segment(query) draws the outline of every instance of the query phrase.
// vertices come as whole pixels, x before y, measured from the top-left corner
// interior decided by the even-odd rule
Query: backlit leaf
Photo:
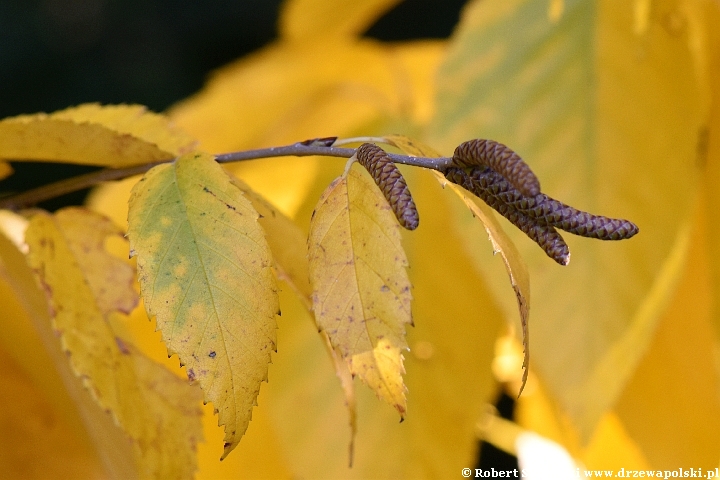
[[[59,211],[55,216],[40,212],[31,219],[26,236],[30,251],[28,258],[48,296],[54,315],[54,327],[60,332],[63,349],[68,353],[72,367],[102,407],[111,412],[116,421],[133,440],[141,476],[156,478],[189,478],[197,468],[195,454],[196,443],[201,439],[197,391],[171,373],[142,355],[120,335],[114,325],[120,318],[119,312],[130,310],[138,299],[130,281],[134,270],[121,260],[110,256],[103,250],[106,237],[119,234],[118,229],[103,217],[81,209],[72,208]]]
[[[53,326],[45,293],[41,291],[33,272],[27,263],[25,256],[4,236],[0,236],[0,297],[4,314],[0,317],[4,334],[0,338],[6,350],[31,378],[39,393],[49,399],[75,433],[75,438],[81,441],[85,437],[112,478],[124,479],[137,478],[139,471],[137,452],[133,452],[134,444],[128,441],[127,434],[116,425],[111,415],[100,406],[73,371]],[[2,222],[5,226],[7,218],[13,214],[4,211]],[[43,430],[38,442],[45,442],[47,432]],[[21,232],[21,242],[24,247],[25,229]],[[27,464],[29,458],[23,457],[23,464]]]
[[[272,44],[252,55],[232,63],[216,72],[202,91],[175,106],[169,113],[174,122],[200,140],[205,150],[219,152],[286,144],[318,136],[327,131],[335,136],[350,136],[364,134],[391,119],[408,118],[415,122],[427,121],[432,112],[432,77],[443,52],[444,42],[428,41],[397,45],[384,45],[374,41],[344,39],[338,41],[280,42]],[[240,163],[226,167],[287,215],[294,217],[317,177],[317,197],[337,172],[327,168],[327,159],[314,158],[278,158]]]
[[[214,404],[220,425],[225,425],[225,446],[223,458],[235,448],[248,427],[262,381],[266,380],[271,353],[275,348],[275,316],[278,312],[278,302],[270,252],[262,230],[257,221],[259,215],[210,154],[196,153],[183,156],[171,164],[161,165],[150,170],[133,189],[130,200],[128,233],[132,254],[138,256],[138,274],[148,315],[155,316],[170,355],[177,353],[191,380],[197,380],[205,392],[205,400]]]
[[[404,325],[412,323],[410,308],[411,297],[409,280],[406,271],[407,259],[400,243],[399,226],[383,195],[368,176],[352,168],[332,183],[320,199],[311,223],[308,245],[314,311],[318,326],[328,334],[333,345],[349,363],[351,372],[357,375],[375,391],[377,395],[395,407],[403,417],[406,409],[405,387],[402,381],[403,365],[401,350],[407,348]]]
[[[118,105],[102,106],[95,104],[87,104],[48,114],[43,113],[6,118],[0,121],[0,158],[12,160],[52,161],[112,167],[121,167],[169,159],[192,148],[194,140],[170,124],[167,117],[147,111],[145,107],[137,105]]]
[[[33,383],[32,378],[0,347],[0,360],[3,366],[3,374],[0,378],[0,449],[3,453],[0,457],[0,468],[6,478],[103,478],[106,474],[90,443],[84,438],[76,438],[73,429],[54,404],[55,394],[47,396]],[[16,321],[23,320],[4,309],[4,316],[9,314],[8,318]]]
[[[112,471],[129,478],[136,477],[134,459],[125,435],[100,408],[73,373],[52,327],[45,294],[40,290],[24,256],[4,235],[0,235],[0,309],[3,313],[0,317],[0,354],[4,371],[2,377],[0,417],[0,436],[6,443],[1,446],[0,467],[8,477],[95,477]],[[91,423],[83,422],[92,412],[100,415]],[[2,224],[13,213],[3,211]],[[94,434],[102,431],[101,439]],[[21,233],[24,243],[24,228]],[[106,449],[111,442],[112,449]]]
[[[712,104],[710,110],[706,141],[699,145],[699,161],[704,166],[702,189],[706,219],[705,223],[707,239],[714,239],[707,242],[710,270],[712,319],[714,327],[716,350],[720,351],[720,242],[714,241],[720,234],[720,193],[717,187],[717,182],[720,177],[720,100],[720,65],[717,60],[720,49],[720,31],[717,27],[720,23],[720,7],[717,3],[711,2],[706,6],[705,19],[708,26],[717,28],[708,28],[709,39],[707,47],[704,52],[708,69],[708,76],[712,93]],[[716,368],[720,373],[720,362],[716,362]]]
[[[705,38],[697,10],[688,3],[672,1],[657,5],[640,35],[635,28],[633,3],[565,1],[561,14],[548,15],[548,2],[539,0],[485,1],[469,3],[438,77],[438,112],[430,127],[432,143],[449,152],[461,142],[473,138],[488,138],[513,147],[536,172],[545,193],[582,209],[609,216],[627,218],[639,225],[642,235],[620,243],[567,238],[574,255],[571,266],[561,269],[549,263],[532,243],[509,231],[528,264],[533,282],[533,315],[540,320],[533,326],[533,357],[535,367],[564,409],[569,412],[587,441],[600,417],[616,401],[647,345],[668,294],[682,268],[673,268],[673,252],[683,244],[683,234],[697,174],[695,166],[707,106],[697,53]],[[476,264],[498,292],[504,287],[493,280],[492,267],[478,258]],[[473,253],[474,243],[464,244]]]
[[[717,394],[720,386],[720,376],[717,370],[717,341],[713,326],[713,303],[709,244],[718,241],[709,236],[705,205],[700,205],[690,234],[689,261],[685,263],[676,292],[667,295],[668,307],[663,314],[648,350],[618,401],[617,411],[622,421],[654,468],[670,469],[680,465],[690,465],[710,471],[717,466],[717,447],[720,443],[720,399]]]

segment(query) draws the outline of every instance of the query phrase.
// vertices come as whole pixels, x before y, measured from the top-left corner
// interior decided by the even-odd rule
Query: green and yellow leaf
[[[403,361],[401,350],[406,349],[405,324],[412,324],[410,305],[411,300],[410,285],[406,270],[407,260],[400,242],[399,226],[383,195],[371,180],[356,167],[351,169],[333,182],[321,197],[312,219],[308,243],[308,253],[310,261],[310,278],[313,289],[313,306],[318,327],[327,333],[333,345],[349,363],[351,373],[359,376],[380,397],[396,408],[403,417],[406,409],[405,387],[402,381]]]
[[[108,219],[78,208],[67,208],[54,215],[39,212],[31,220],[25,237],[29,248],[28,260],[47,294],[53,314],[54,327],[59,332],[63,348],[68,353],[73,369],[103,408],[111,412],[116,422],[132,438],[141,476],[151,478],[190,478],[197,467],[195,448],[201,437],[200,411],[195,404],[199,399],[198,392],[168,371],[140,354],[119,332],[120,312],[130,311],[137,301],[137,294],[132,287],[133,269],[120,259],[112,257],[103,250],[107,236],[119,235],[119,231]]]
[[[276,343],[277,290],[272,272],[272,257],[255,209],[210,154],[196,153],[183,156],[173,163],[158,166],[149,171],[133,189],[129,204],[129,235],[132,254],[138,256],[138,275],[148,315],[155,316],[170,355],[177,354],[187,369],[188,378],[199,382],[207,402],[213,402],[221,425],[225,425],[225,445],[223,458],[235,448],[248,427],[262,381],[267,380],[268,365]]]
[[[61,162],[112,167],[116,168],[170,159],[191,149],[196,141],[173,126],[165,116],[147,111],[145,107],[138,105],[111,105],[86,104],[49,114],[43,113],[6,118],[0,121],[0,159]]]

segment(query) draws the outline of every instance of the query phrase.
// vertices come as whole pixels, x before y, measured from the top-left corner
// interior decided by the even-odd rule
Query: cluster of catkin
[[[603,240],[621,240],[634,236],[639,230],[635,224],[627,220],[594,215],[574,208],[541,193],[539,181],[525,162],[514,152],[504,145],[490,140],[477,139],[465,142],[456,148],[451,163],[442,170],[447,179],[471,192],[506,218],[540,246],[547,255],[562,265],[568,265],[570,258],[569,248],[557,229],[581,236]],[[357,159],[370,173],[384,194],[402,226],[412,230],[418,226],[418,214],[406,183],[397,168],[382,149],[373,144],[363,144],[357,151]]]

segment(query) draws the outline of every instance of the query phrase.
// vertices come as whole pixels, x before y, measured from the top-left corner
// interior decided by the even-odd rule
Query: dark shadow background
[[[199,90],[209,72],[272,41],[277,36],[276,25],[281,0],[216,0],[200,2],[193,0],[2,0],[0,7],[0,117],[26,113],[59,110],[82,102],[121,103],[141,103],[158,112]],[[459,12],[465,0],[406,0],[368,29],[367,36],[387,41],[448,37],[458,20]]]
[[[27,113],[50,112],[87,102],[144,104],[154,111],[163,111],[174,103],[201,89],[209,72],[270,42],[277,37],[276,25],[281,0],[215,0],[200,2],[193,0],[0,0],[0,118]],[[458,20],[460,9],[466,0],[407,0],[396,7],[369,29],[367,36],[386,41],[448,37]],[[0,196],[6,195],[93,170],[89,167],[24,163],[12,164],[16,174],[0,183]],[[79,192],[39,204],[43,208],[54,210],[68,204],[81,204],[87,192]]]
[[[207,76],[211,71],[272,41],[277,35],[276,24],[281,0],[212,0],[201,2],[194,0],[0,0],[0,118],[26,113],[49,112],[86,102],[143,104],[155,111],[163,111],[174,103],[201,89]],[[465,0],[405,0],[376,22],[364,35],[383,41],[398,41],[428,38],[448,38],[457,22]],[[0,183],[0,195],[21,191],[89,171],[95,168],[41,163],[12,163],[16,173]],[[516,468],[516,460],[483,443],[479,448],[478,468]],[[40,204],[43,208],[54,210],[63,206],[81,204],[87,192],[77,192]],[[515,402],[502,394],[497,402],[503,417],[511,418]]]

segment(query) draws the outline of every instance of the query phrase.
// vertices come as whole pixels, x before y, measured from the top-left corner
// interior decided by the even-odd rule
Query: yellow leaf
[[[638,446],[628,434],[627,430],[615,412],[610,412],[603,416],[587,447],[583,452],[582,459],[583,463],[587,469],[598,469],[619,471],[623,468],[627,470],[650,470],[650,465]]]
[[[435,111],[436,71],[444,58],[447,48],[447,41],[423,40],[424,41],[407,42],[388,45],[387,50],[398,86],[397,91],[400,96],[403,114],[408,116],[417,125],[426,125],[431,119]],[[400,131],[408,131],[407,127]]]
[[[94,297],[94,302],[103,317],[114,311],[129,314],[138,303],[138,295],[134,289],[135,269],[120,259],[112,256],[106,251],[106,244],[110,238],[122,236],[122,231],[107,218],[79,209],[64,209],[55,216],[58,227],[72,252],[74,258]]]
[[[410,305],[411,300],[410,285],[406,270],[407,260],[400,242],[399,227],[385,198],[369,177],[352,168],[331,184],[318,202],[311,224],[308,245],[311,283],[313,287],[313,305],[318,326],[328,334],[332,343],[348,361],[352,373],[358,375],[383,399],[395,407],[403,417],[406,409],[405,390],[401,375],[403,371],[401,349],[407,348],[405,337],[405,324],[412,324]]]
[[[514,244],[500,226],[490,208],[464,189],[448,181],[438,171],[432,171],[435,177],[444,188],[448,184],[451,190],[459,196],[475,217],[481,221],[491,243],[494,254],[500,253],[512,287],[516,297],[521,321],[524,356],[522,367],[524,371],[520,388],[520,394],[525,386],[529,369],[529,316],[530,282],[527,268]],[[387,135],[384,139],[409,154],[417,156],[439,157],[442,156],[430,147],[420,142],[401,135]]]
[[[101,106],[96,104],[87,104],[50,114],[44,113],[7,118],[0,121],[0,158],[12,160],[52,161],[112,167],[123,167],[169,159],[192,148],[195,141],[171,125],[165,116],[145,111],[145,107],[134,105]]]
[[[141,174],[117,181],[103,183],[91,190],[86,199],[85,206],[109,218],[117,225],[127,228],[128,208],[128,201],[132,187],[140,180]]]
[[[382,141],[394,146],[409,155],[436,158],[441,157],[441,154],[431,147],[417,140],[404,135],[394,134],[378,137],[378,141]]]
[[[718,28],[708,29],[711,36],[709,42],[710,46],[704,52],[710,67],[708,75],[712,96],[712,103],[707,130],[706,141],[698,146],[705,147],[706,151],[700,150],[700,161],[705,163],[702,187],[706,219],[706,237],[712,239],[720,238],[720,223],[718,217],[720,210],[720,195],[717,188],[717,180],[720,176],[720,66],[716,60],[720,51],[720,34]],[[720,242],[713,241],[708,243],[708,248],[710,264],[710,274],[714,331],[717,345],[716,349],[720,350]],[[720,25],[720,7],[715,3],[711,2],[708,6],[705,17],[708,26],[715,26]],[[720,373],[720,361],[716,361],[716,367]]]
[[[174,122],[201,141],[204,149],[216,152],[277,145],[325,135],[345,136],[368,133],[367,129],[389,118],[402,117],[421,123],[427,121],[433,110],[434,74],[445,51],[446,42],[428,41],[388,45],[374,41],[342,38],[330,42],[320,39],[304,42],[276,42],[254,54],[234,62],[215,72],[202,91],[173,107],[169,113]]]
[[[38,287],[35,277],[24,256],[7,239],[0,235],[0,296],[3,314],[0,318],[4,335],[0,336],[0,341],[7,351],[31,378],[39,393],[47,398],[74,432],[77,439],[91,444],[107,471],[118,478],[137,478],[138,466],[126,434],[114,422],[111,416],[101,408],[71,369],[66,353],[62,351],[56,332],[52,327],[46,297]],[[24,241],[24,228],[22,235]]]
[[[59,211],[55,216],[40,212],[31,219],[26,236],[30,251],[28,258],[48,296],[54,315],[54,326],[60,332],[63,349],[70,354],[71,365],[103,408],[110,411],[117,422],[133,440],[141,476],[154,478],[191,477],[196,468],[195,445],[201,438],[197,392],[166,370],[138,353],[131,344],[119,336],[113,324],[118,321],[118,312],[135,303],[137,296],[128,280],[132,270],[123,262],[104,253],[103,242],[107,236],[120,233],[107,219],[81,209],[72,208]]]
[[[352,41],[347,39],[330,42],[277,43],[225,67],[214,74],[203,91],[179,104],[170,111],[170,116],[177,124],[200,140],[205,151],[221,152],[285,144],[325,135],[346,136],[362,133],[366,127],[415,109],[415,104],[409,103],[407,88],[410,76],[379,43],[371,41]],[[322,175],[321,168],[327,165],[327,159],[313,158],[278,158],[238,163],[227,167],[230,172],[246,181],[254,190],[270,201],[288,216],[295,216],[317,177]]]
[[[155,316],[170,355],[177,353],[191,380],[198,380],[207,400],[213,403],[219,415],[219,425],[225,425],[225,445],[223,458],[235,448],[248,427],[262,380],[266,380],[271,351],[275,349],[276,325],[274,316],[278,311],[276,287],[271,271],[272,259],[262,230],[257,222],[258,214],[211,155],[201,153],[184,155],[171,164],[161,165],[150,170],[132,190],[129,207],[129,235],[132,254],[138,257],[138,274],[148,315]]]
[[[385,12],[401,1],[399,0],[342,0],[331,2],[320,0],[291,0],[284,2],[280,15],[279,25],[280,35],[285,39],[296,41],[314,37],[340,36],[353,36],[361,33],[371,26],[373,22]]]
[[[333,118],[333,131],[327,134],[342,135],[375,120],[379,115],[399,111],[398,93],[393,81],[393,73],[388,66],[385,52],[379,42],[340,40],[331,42],[276,43],[248,57],[239,60],[216,72],[202,91],[173,108],[169,114],[177,124],[200,140],[204,149],[217,152],[287,143],[322,136],[317,130],[321,124],[327,129],[327,118]],[[329,113],[325,107],[330,102],[337,106],[330,109],[346,115],[321,116],[321,112]]]
[[[462,141],[479,137],[500,141],[519,153],[538,175],[544,192],[573,206],[600,214],[627,218],[638,224],[642,233],[628,242],[603,242],[565,237],[574,254],[572,265],[563,269],[548,264],[541,251],[516,231],[508,231],[528,265],[533,283],[533,316],[541,320],[533,324],[533,365],[581,431],[582,440],[587,441],[599,419],[617,399],[646,347],[664,306],[662,292],[670,292],[682,268],[675,268],[697,179],[696,161],[708,104],[695,50],[705,48],[703,28],[693,2],[670,1],[656,7],[642,36],[635,33],[633,3],[565,1],[563,11],[548,19],[548,2],[528,0],[491,0],[470,2],[451,42],[450,50],[438,74],[437,113],[430,126],[431,142],[449,153]],[[487,274],[492,288],[499,293],[505,286],[492,279],[492,268],[477,255],[476,266]],[[475,245],[466,241],[465,248],[472,253]]]
[[[174,121],[201,141],[205,150],[220,152],[284,144],[319,136],[322,132],[339,137],[363,134],[392,118],[401,117],[420,123],[428,121],[433,109],[434,73],[444,51],[444,42],[425,41],[408,44],[386,46],[373,41],[344,39],[339,41],[281,42],[272,45],[253,55],[233,63],[216,72],[201,92],[175,106],[169,113]],[[226,167],[290,217],[295,215],[328,160],[315,158],[279,158],[239,163]],[[292,182],[280,181],[289,177]]]
[[[349,369],[352,375],[356,375],[374,391],[378,397],[384,400],[395,408],[403,420],[407,409],[406,388],[402,376],[405,372],[403,363],[404,359],[400,348],[393,345],[389,340],[383,338],[378,340],[373,349],[365,352],[352,355],[348,360]],[[334,339],[328,334],[328,338]]]
[[[3,373],[0,377],[0,440],[0,468],[5,478],[103,478],[106,474],[90,443],[84,438],[76,436],[74,430],[57,410],[54,400],[54,396],[48,397],[34,384],[28,374],[0,347],[0,360],[3,366]],[[22,319],[11,314],[11,318],[17,321]],[[3,310],[4,317],[8,314],[7,310]]]
[[[309,282],[309,269],[306,251],[306,236],[298,226],[264,198],[255,192],[244,182],[233,176],[231,180],[250,202],[259,215],[258,222],[264,231],[274,260],[278,278],[286,282],[296,293],[303,302],[310,307],[311,303],[312,288]]]
[[[242,181],[233,176],[232,181],[250,201],[255,209],[260,214],[259,222],[266,234],[269,247],[274,258],[277,277],[288,284],[308,311],[312,312],[312,289],[309,278],[309,266],[306,250],[306,236],[296,224],[286,217],[271,204]],[[348,409],[349,421],[351,428],[350,453],[350,463],[352,463],[353,443],[356,432],[356,413],[354,388],[350,371],[342,358],[333,347],[326,332],[319,332],[327,346],[328,353],[333,361],[336,374],[341,383],[345,397],[345,403]]]
[[[717,466],[720,441],[720,376],[716,368],[717,356],[717,340],[713,326],[714,319],[711,274],[710,245],[718,240],[709,236],[705,206],[701,206],[692,230],[688,255],[691,260],[686,263],[674,294],[667,294],[669,305],[662,316],[652,342],[621,396],[616,409],[629,434],[633,437],[653,467],[663,469],[670,469],[685,466],[710,470]]]
[[[647,470],[650,466],[638,445],[629,434],[616,412],[608,412],[601,418],[586,447],[581,446],[577,430],[573,426],[568,416],[559,410],[537,376],[532,376],[525,393],[518,400],[515,415],[519,425],[563,445],[574,458],[579,459],[586,468],[591,470],[602,469],[607,470],[624,468],[628,470]],[[653,418],[644,417],[645,421],[654,422]]]
[[[283,315],[279,322],[278,339],[283,354],[275,357],[271,370],[272,381],[263,392],[263,401],[282,449],[275,455],[288,461],[294,476],[300,478],[442,478],[476,462],[477,440],[474,432],[478,412],[496,393],[497,385],[490,372],[495,338],[504,327],[503,316],[481,276],[474,270],[468,254],[458,246],[460,240],[442,205],[445,194],[436,180],[424,170],[410,169],[406,175],[422,216],[422,225],[413,232],[401,232],[411,267],[408,271],[413,285],[413,319],[415,326],[406,333],[411,352],[406,353],[404,381],[408,387],[409,414],[404,422],[398,423],[395,411],[386,407],[368,388],[357,388],[358,427],[353,467],[348,469],[346,454],[345,408],[342,391],[334,377],[327,372],[333,367],[315,328],[294,318],[304,319],[304,307],[287,293],[281,293]],[[487,241],[480,231],[479,246]],[[303,413],[298,415],[297,404],[303,404]]]
[[[506,234],[496,219],[491,209],[485,204],[461,187],[446,180],[439,172],[433,171],[435,177],[441,185],[447,186],[462,199],[463,203],[469,208],[475,218],[479,219],[483,226],[492,245],[493,254],[500,253],[513,290],[515,295],[520,316],[524,354],[522,367],[524,370],[519,395],[524,388],[527,380],[530,359],[529,336],[529,320],[530,282],[528,270],[512,240]]]
[[[11,477],[43,477],[104,476],[103,467],[119,467],[112,461],[122,456],[122,447],[115,444],[114,455],[101,454],[112,434],[111,430],[103,432],[106,443],[91,435],[101,428],[98,421],[89,429],[81,417],[89,412],[79,412],[83,388],[70,394],[66,388],[67,382],[72,387],[81,383],[70,371],[66,355],[60,351],[56,335],[51,331],[47,303],[22,255],[8,239],[0,234],[0,310],[4,313],[0,317],[0,354],[3,370],[0,400],[0,436],[5,442],[0,448],[0,469]],[[132,455],[126,455],[122,460],[133,464]],[[104,415],[93,401],[91,406]],[[132,467],[123,471],[126,475],[131,474]],[[111,424],[112,430],[121,431]]]
[[[309,283],[308,262],[306,252],[307,236],[295,223],[239,179],[232,176],[232,180],[251,202],[260,215],[259,222],[264,231],[275,262],[277,277],[287,283],[310,312],[312,307],[312,288]],[[121,181],[104,184],[93,190],[86,203],[89,207],[111,218],[118,223],[125,222],[127,218],[127,202],[131,189],[140,178],[135,177]],[[328,346],[328,354],[333,360],[334,368],[343,388],[351,426],[351,442],[356,429],[355,396],[351,375],[345,362],[332,348],[325,332],[319,332]],[[163,343],[148,332],[148,328],[137,326],[133,318],[127,328],[134,333],[135,344],[139,347],[144,347],[144,352],[149,355],[161,348],[163,352],[162,358],[152,357],[161,362],[171,362],[166,358],[166,349],[159,346]],[[222,471],[227,473],[228,463],[226,459]],[[199,476],[203,475],[202,457]],[[146,318],[144,310],[140,316]]]

